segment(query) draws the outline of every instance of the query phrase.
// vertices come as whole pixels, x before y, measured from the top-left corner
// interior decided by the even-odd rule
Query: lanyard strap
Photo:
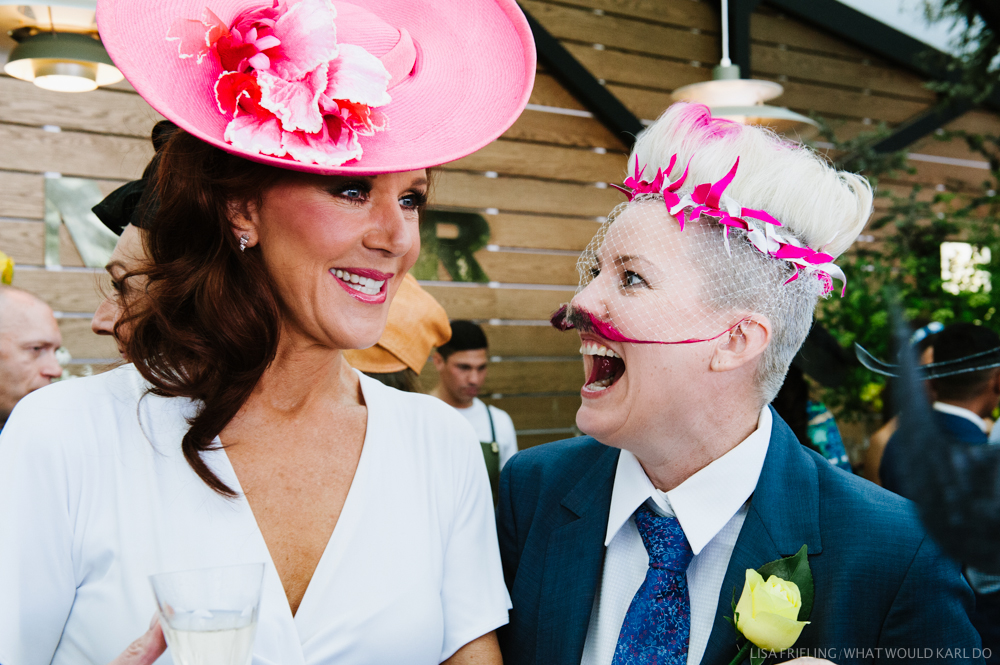
[[[488,417],[490,425],[491,435],[490,442],[497,442],[495,431],[494,423],[490,409],[490,405],[485,405],[486,407]]]

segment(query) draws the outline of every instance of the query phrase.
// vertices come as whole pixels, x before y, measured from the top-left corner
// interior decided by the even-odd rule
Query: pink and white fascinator
[[[99,0],[97,17],[101,36],[113,60],[140,94],[163,115],[196,137],[239,156],[289,169],[322,173],[374,174],[425,168],[461,158],[493,140],[512,124],[526,104],[533,82],[536,55],[529,27],[514,0],[357,0],[352,3],[318,0]]]
[[[668,211],[678,222],[682,231],[686,223],[703,217],[713,219],[725,227],[724,234],[727,250],[730,254],[729,231],[734,228],[744,231],[749,242],[758,251],[774,259],[785,261],[794,266],[795,271],[786,283],[797,280],[802,274],[813,275],[823,283],[823,296],[833,291],[833,278],[842,283],[842,297],[846,290],[846,277],[841,269],[833,263],[834,257],[829,254],[809,248],[791,234],[785,231],[781,222],[764,210],[744,207],[725,193],[735,177],[739,166],[739,157],[727,174],[716,182],[699,184],[687,195],[680,197],[676,193],[688,176],[688,169],[673,183],[666,181],[666,176],[673,168],[678,157],[674,154],[665,173],[659,170],[652,181],[641,180],[646,167],[640,170],[637,156],[635,169],[637,176],[627,178],[623,186],[612,185],[627,194],[630,201],[642,194],[657,194],[663,197]]]

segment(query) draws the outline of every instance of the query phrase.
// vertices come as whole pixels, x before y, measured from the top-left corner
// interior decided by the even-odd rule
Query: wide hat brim
[[[393,101],[377,109],[388,118],[388,129],[360,139],[363,157],[333,168],[238,150],[223,139],[229,119],[218,110],[213,89],[222,69],[213,57],[200,62],[179,58],[177,42],[165,39],[175,20],[200,18],[206,6],[228,24],[245,9],[268,4],[267,0],[162,0],[158,1],[98,0],[96,22],[108,54],[139,94],[157,111],[197,138],[241,157],[287,169],[316,173],[370,175],[434,167],[469,155],[497,138],[513,124],[527,103],[533,85],[536,59],[533,37],[524,16],[514,0],[352,0],[351,4],[369,11],[393,27],[408,31],[419,55],[412,74],[388,91]]]

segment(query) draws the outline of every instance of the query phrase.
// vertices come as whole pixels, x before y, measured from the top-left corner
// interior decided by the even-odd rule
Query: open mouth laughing
[[[336,277],[339,284],[351,295],[361,302],[378,304],[385,301],[388,281],[393,275],[374,270],[353,268],[347,269],[336,268],[329,271],[332,276]]]
[[[582,340],[580,352],[585,358],[585,368],[588,368],[588,377],[582,391],[584,396],[594,397],[613,386],[624,374],[626,369],[624,361],[619,354],[596,339],[587,338]]]

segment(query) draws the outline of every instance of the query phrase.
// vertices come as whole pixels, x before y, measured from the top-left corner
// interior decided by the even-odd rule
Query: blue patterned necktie
[[[686,665],[690,627],[690,601],[685,571],[694,556],[677,518],[657,515],[644,504],[635,512],[635,522],[649,557],[649,567],[644,580],[629,606],[615,650],[613,665]]]

